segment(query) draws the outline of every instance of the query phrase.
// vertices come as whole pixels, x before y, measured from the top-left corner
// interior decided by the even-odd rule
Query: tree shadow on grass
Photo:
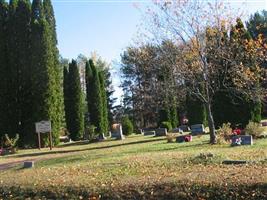
[[[126,146],[130,145],[141,144],[166,140],[165,138],[158,138],[156,139],[148,140],[134,141],[136,142],[123,143],[111,145],[98,147],[94,147],[82,149],[74,150],[68,150],[52,151],[42,152],[34,153],[30,153],[19,155],[14,156],[13,158],[33,157],[38,156],[46,155],[61,154],[76,152],[80,152],[94,150],[103,149],[107,149],[117,147]]]

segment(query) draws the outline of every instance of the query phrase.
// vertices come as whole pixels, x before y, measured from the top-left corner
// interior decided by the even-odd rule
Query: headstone
[[[156,134],[156,132],[154,131],[144,131],[144,136],[152,136],[150,135],[155,136]]]
[[[154,136],[166,136],[167,134],[167,129],[165,128],[158,128],[160,129],[156,129],[155,133],[156,135]]]
[[[176,142],[181,143],[185,142],[185,137],[183,136],[179,136],[176,138]]]
[[[190,131],[190,130],[189,126],[185,125],[182,125],[178,127],[184,132],[186,132]]]
[[[267,121],[263,122],[262,121],[262,126],[267,126]]]
[[[226,165],[233,164],[247,164],[248,162],[244,160],[225,160],[221,163],[224,164],[228,164]]]
[[[195,124],[197,125],[192,125],[191,127],[191,131],[192,135],[197,135],[205,133],[205,129],[203,124]]]
[[[181,133],[182,135],[183,131],[183,130],[179,128],[174,128],[174,130],[173,128],[171,132],[174,133]]]
[[[24,168],[34,168],[34,161],[25,161],[23,167]]]
[[[125,139],[124,134],[123,136],[122,128],[121,124],[113,124],[112,127],[111,138],[115,138],[116,139],[121,140]]]
[[[253,140],[252,136],[248,135],[238,135],[240,136],[236,136],[232,137],[232,144],[231,144],[232,146],[243,145],[253,145]]]

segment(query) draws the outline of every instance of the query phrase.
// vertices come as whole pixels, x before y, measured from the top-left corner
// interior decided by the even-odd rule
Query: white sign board
[[[51,122],[49,121],[43,121],[35,123],[36,131],[38,133],[46,133],[51,132]]]

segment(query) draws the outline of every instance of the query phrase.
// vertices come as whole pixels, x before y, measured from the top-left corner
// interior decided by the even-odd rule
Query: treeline
[[[36,141],[34,123],[43,120],[51,120],[52,122],[54,143],[59,143],[58,134],[64,120],[63,93],[61,85],[62,79],[62,72],[59,62],[59,53],[57,47],[56,24],[52,5],[50,0],[33,0],[32,3],[28,0],[11,0],[9,4],[2,0],[0,2],[0,58],[0,95],[0,131],[1,137],[6,134],[13,138],[18,132],[20,139],[20,144],[28,146],[35,145]]]
[[[203,123],[207,125],[208,121],[207,116],[207,109],[199,97],[202,93],[198,90],[203,90],[202,94],[206,95],[204,89],[204,83],[198,73],[196,55],[197,51],[187,49],[188,45],[178,45],[171,40],[165,39],[160,44],[148,43],[137,46],[128,47],[122,55],[122,65],[121,69],[123,81],[122,86],[124,93],[124,100],[123,105],[125,114],[129,115],[133,120],[136,128],[152,127],[159,126],[162,121],[169,121],[176,127],[185,115],[189,120],[189,124]],[[216,91],[212,98],[212,113],[216,128],[229,121],[233,125],[239,125],[244,127],[250,120],[257,122],[261,120],[263,102],[255,91],[254,99],[244,93],[246,91],[253,92],[252,85],[250,90],[245,87],[242,94],[235,91],[236,84],[242,84],[243,77],[237,77],[248,73],[248,77],[252,77],[251,83],[257,90],[263,90],[266,86],[264,79],[264,74],[258,68],[258,64],[263,70],[266,66],[266,61],[263,61],[262,50],[266,44],[267,32],[266,24],[267,16],[267,11],[254,14],[245,25],[240,19],[236,19],[236,24],[231,27],[229,32],[223,25],[220,27],[207,27],[204,40],[206,41],[205,54],[209,71],[210,89]],[[241,69],[247,69],[248,72],[238,72],[232,62],[241,63]],[[184,70],[186,73],[186,79],[181,69],[185,66]],[[194,95],[199,92],[199,96]]]

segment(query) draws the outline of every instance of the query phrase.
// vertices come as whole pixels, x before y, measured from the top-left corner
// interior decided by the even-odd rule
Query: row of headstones
[[[205,129],[203,124],[196,124],[191,126],[191,130],[188,126],[185,125],[181,126],[178,128],[173,129],[171,132],[174,133],[181,133],[191,131],[192,136],[193,135],[197,135],[205,133]],[[145,136],[149,135],[160,136],[166,136],[167,134],[167,129],[165,128],[160,128],[155,130],[153,129],[142,129],[140,130],[141,134],[145,135]]]
[[[179,136],[176,139],[177,142],[188,142],[192,141],[192,136],[199,135],[205,133],[205,129],[203,124],[197,124],[191,126],[191,135],[187,135]],[[232,146],[241,145],[253,145],[253,140],[252,136],[244,135],[239,135],[237,136],[233,136],[232,139]],[[165,128],[160,128],[155,130],[149,129],[141,129],[141,133],[145,136],[166,136],[167,134],[167,129]],[[110,132],[110,137],[113,138],[121,140],[126,138],[123,134],[121,124],[114,124],[113,126],[113,130],[114,131]],[[183,125],[185,126],[181,126],[177,129],[173,129],[172,132],[177,132],[182,133],[185,131],[190,131],[190,127]],[[102,140],[106,139],[104,135],[102,134],[99,139]]]
[[[184,125],[172,130],[172,132],[177,132],[181,133],[191,131],[191,135],[187,135],[177,136],[175,141],[180,143],[183,142],[191,142],[193,138],[192,136],[199,135],[205,133],[205,129],[203,124],[197,124],[191,126],[191,130],[188,126]],[[253,145],[253,140],[252,136],[248,135],[239,135],[237,136],[233,136],[231,142],[232,140],[232,146],[245,145]],[[158,128],[160,129],[153,130],[149,129],[145,129],[141,130],[141,133],[145,136],[151,135],[154,136],[166,136],[167,134],[167,129],[163,128]]]

